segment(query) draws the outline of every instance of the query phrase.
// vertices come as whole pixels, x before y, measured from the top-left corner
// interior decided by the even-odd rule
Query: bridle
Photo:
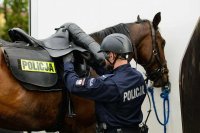
[[[160,77],[162,77],[163,74],[168,71],[166,67],[165,68],[166,62],[165,60],[163,63],[162,63],[160,59],[160,54],[158,46],[156,39],[157,39],[156,36],[156,31],[153,26],[151,22],[147,20],[147,21],[150,26],[151,33],[152,43],[151,42],[152,46],[152,53],[149,61],[145,64],[140,64],[146,69],[144,70],[149,70],[149,68],[152,64],[153,63],[156,61],[158,62],[158,67],[154,68],[156,69],[151,70],[151,72],[147,71],[146,74],[147,79],[149,79],[153,81],[157,81]]]
[[[162,63],[160,58],[160,54],[158,46],[156,39],[157,39],[156,36],[156,31],[153,26],[151,22],[148,20],[142,20],[138,22],[135,23],[147,22],[150,26],[151,35],[152,41],[152,53],[150,58],[148,62],[146,63],[139,63],[137,55],[137,48],[138,46],[133,45],[134,50],[134,54],[136,63],[138,63],[143,66],[146,71],[146,75],[147,79],[145,80],[149,80],[149,79],[153,81],[156,81],[161,78],[163,74],[168,71],[166,67],[165,68],[166,62],[166,61]],[[153,70],[150,68],[155,61],[158,62],[158,67],[154,68]],[[131,39],[130,33],[127,27],[126,28],[127,32],[128,30],[128,37]]]

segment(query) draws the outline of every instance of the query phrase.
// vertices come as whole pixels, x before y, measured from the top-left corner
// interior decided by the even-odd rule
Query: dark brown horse
[[[198,105],[199,97],[199,90],[200,72],[199,65],[200,59],[200,55],[199,51],[200,47],[200,18],[199,18],[194,30],[193,33],[183,57],[180,69],[179,81],[180,95],[181,105],[182,125],[183,133],[200,132],[200,128],[198,122],[200,118],[199,114],[200,110],[200,106]]]
[[[15,79],[12,74],[8,68],[4,59],[3,48],[0,52],[0,127],[15,130],[31,131],[36,130],[42,130],[51,129],[57,124],[60,111],[60,105],[63,99],[63,92],[45,92],[29,91],[21,86],[18,80]],[[120,24],[92,34],[91,35],[96,41],[100,43],[104,37],[110,34],[115,33],[122,33],[128,36],[131,40],[134,47],[134,59],[145,68],[148,78],[154,81],[154,86],[163,86],[168,83],[168,71],[164,54],[164,48],[165,42],[158,30],[158,25],[161,18],[159,13],[154,17],[153,22],[146,20],[141,20],[138,16],[138,21],[134,23]],[[86,99],[81,98],[77,96],[72,96],[72,99],[75,111],[77,115],[74,117],[65,117],[64,127],[61,131],[72,133],[95,133],[95,117],[94,102]]]

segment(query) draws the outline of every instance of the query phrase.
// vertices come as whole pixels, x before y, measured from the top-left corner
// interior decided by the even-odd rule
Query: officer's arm
[[[114,101],[119,97],[118,93],[119,94],[118,90],[115,88],[117,88],[114,83],[111,82],[109,86],[109,88],[105,87],[105,83],[104,79],[100,78],[79,78],[77,74],[75,73],[73,64],[69,63],[65,63],[64,68],[64,73],[65,85],[69,92],[70,92],[73,94],[74,94],[87,98],[98,101]]]

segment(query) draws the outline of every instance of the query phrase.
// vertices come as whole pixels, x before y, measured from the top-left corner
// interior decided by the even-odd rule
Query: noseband
[[[157,39],[156,36],[156,31],[153,27],[152,23],[149,21],[147,21],[150,26],[151,33],[152,43],[152,52],[150,60],[145,64],[142,64],[142,66],[146,69],[144,70],[149,70],[150,66],[152,66],[152,64],[156,61],[157,61],[159,65],[158,66],[158,67],[152,70],[150,71],[152,72],[147,71],[146,75],[147,79],[149,79],[153,81],[157,81],[160,77],[162,77],[163,74],[168,71],[165,66],[166,64],[166,60],[163,64],[160,59],[160,54],[158,46],[156,39]]]

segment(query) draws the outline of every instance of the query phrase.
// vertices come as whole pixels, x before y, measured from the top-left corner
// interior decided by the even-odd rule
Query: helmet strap
[[[106,59],[109,63],[110,65],[107,66],[107,70],[113,70],[114,66],[113,63],[111,63],[108,59],[107,57]]]
[[[116,58],[114,59],[113,63],[108,60],[108,58],[105,59],[110,63],[110,69],[114,70],[113,69],[115,64],[119,56],[119,54],[116,54]]]

